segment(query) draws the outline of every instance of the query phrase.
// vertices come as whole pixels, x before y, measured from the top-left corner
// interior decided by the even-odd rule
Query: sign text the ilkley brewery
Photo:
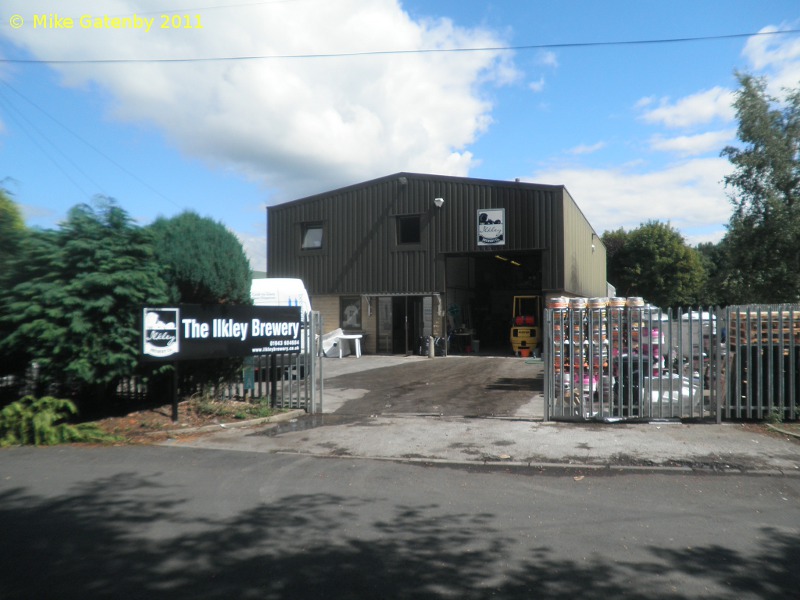
[[[184,318],[181,322],[183,330],[183,339],[189,339],[226,338],[237,338],[244,342],[248,336],[248,330],[251,326],[252,337],[288,336],[296,338],[299,330],[299,323],[293,322],[265,322],[255,318],[249,323],[237,321],[233,319],[226,319],[218,318],[212,319],[210,328],[208,323],[192,318]]]
[[[171,307],[143,307],[142,320],[142,354],[149,360],[178,360],[248,356],[260,354],[298,353],[303,350],[302,340],[301,309],[296,306],[211,305],[180,305]]]

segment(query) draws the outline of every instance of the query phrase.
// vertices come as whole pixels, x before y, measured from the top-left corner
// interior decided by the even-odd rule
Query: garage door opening
[[[482,253],[446,257],[447,310],[447,326],[450,334],[461,331],[471,332],[471,338],[479,340],[479,353],[495,356],[513,356],[510,337],[514,296],[542,296],[541,252],[511,253],[494,252],[496,253]],[[457,344],[455,351],[462,350],[461,344]],[[542,315],[536,315],[537,322],[541,322]]]

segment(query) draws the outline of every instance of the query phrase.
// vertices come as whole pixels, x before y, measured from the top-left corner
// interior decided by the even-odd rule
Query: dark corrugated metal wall
[[[328,193],[268,208],[268,261],[270,277],[301,277],[312,294],[428,293],[443,289],[443,254],[490,253],[542,250],[542,283],[545,290],[563,287],[557,276],[563,272],[563,187],[401,173]],[[477,247],[477,211],[485,208],[505,208],[506,242],[503,247]],[[395,215],[418,214],[421,218],[421,243],[412,247],[397,246]],[[321,223],[324,229],[323,249],[301,252],[302,223]],[[444,198],[444,205],[437,209],[432,201],[438,197]],[[441,257],[437,266],[433,265],[435,256]]]

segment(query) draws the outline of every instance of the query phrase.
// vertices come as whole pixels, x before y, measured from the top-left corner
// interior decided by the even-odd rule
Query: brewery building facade
[[[564,186],[410,173],[402,172],[267,208],[267,252],[269,277],[290,277],[303,279],[314,309],[321,312],[326,332],[338,328],[363,335],[361,347],[365,353],[402,354],[419,352],[421,341],[431,336],[467,340],[457,345],[460,351],[480,348],[481,352],[510,354],[509,334],[514,296],[539,296],[543,307],[550,296],[607,296],[606,248]]]

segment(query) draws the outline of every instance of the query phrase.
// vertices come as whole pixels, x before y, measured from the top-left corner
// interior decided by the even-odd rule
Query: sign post
[[[172,407],[172,415],[171,415],[173,423],[176,423],[179,419],[178,413],[179,395],[179,375],[178,366],[179,364],[176,360],[173,364]]]
[[[180,305],[169,307],[146,307],[142,309],[141,351],[143,360],[173,363],[172,396],[172,421],[178,421],[179,365],[181,361],[190,360],[268,355],[273,366],[270,371],[274,373],[275,356],[279,354],[299,354],[302,350],[302,335],[301,308],[296,306],[203,305]],[[273,385],[273,402],[275,392]]]

